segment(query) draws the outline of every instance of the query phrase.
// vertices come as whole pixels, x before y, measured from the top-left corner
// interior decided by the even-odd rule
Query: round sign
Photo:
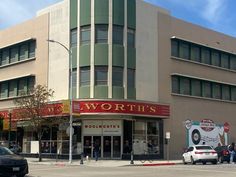
[[[186,129],[188,129],[189,130],[192,126],[192,121],[188,119],[188,120],[185,121],[185,125]]]
[[[225,122],[224,125],[224,132],[228,133],[230,129],[230,126],[228,122]]]
[[[192,135],[191,138],[192,136],[192,141],[195,145],[199,144],[199,143],[201,139],[201,135],[199,131],[200,130],[195,129],[192,131]]]
[[[69,126],[66,130],[66,133],[69,137],[70,135],[70,128]],[[74,128],[72,126],[72,136],[74,133]]]

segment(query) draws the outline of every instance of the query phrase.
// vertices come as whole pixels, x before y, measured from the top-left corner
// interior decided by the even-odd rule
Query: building
[[[55,96],[45,114],[50,117],[57,117],[64,121],[51,127],[46,126],[42,145],[44,154],[53,154],[68,155],[69,139],[67,131],[69,116],[62,113],[63,100],[69,99],[69,75],[70,67],[68,51],[56,43],[47,43],[47,39],[58,41],[64,45],[72,51],[72,92],[74,104],[80,104],[80,115],[74,115],[73,155],[80,155],[82,151],[89,156],[93,156],[93,144],[98,143],[101,148],[100,157],[106,159],[128,159],[132,150],[135,158],[142,158],[146,156],[157,159],[180,159],[183,151],[188,145],[205,143],[214,146],[231,143],[236,140],[235,131],[236,121],[233,117],[236,112],[234,108],[236,99],[236,82],[235,78],[236,62],[236,39],[231,37],[175,18],[166,10],[138,0],[65,0],[59,3],[39,11],[35,19],[0,32],[0,51],[1,55],[0,78],[0,105],[1,113],[7,121],[9,108],[15,109],[12,101],[22,88],[32,87],[30,83],[45,84],[55,91]],[[22,146],[23,153],[37,153],[37,141],[34,135],[25,122],[17,122],[17,130],[16,137]],[[27,84],[22,86],[20,78],[33,78],[33,81],[27,79]],[[21,62],[22,50],[27,56]],[[28,49],[22,49],[25,43],[27,43]]]

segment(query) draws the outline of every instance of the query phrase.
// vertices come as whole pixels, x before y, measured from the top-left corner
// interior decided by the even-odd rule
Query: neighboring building
[[[21,89],[21,81],[16,79],[26,77],[34,78],[36,84],[45,84],[56,92],[53,102],[44,115],[58,118],[65,121],[52,127],[46,127],[42,145],[44,153],[49,154],[58,153],[62,155],[68,155],[69,138],[66,133],[68,118],[68,114],[64,114],[61,110],[64,100],[69,99],[69,73],[70,69],[69,52],[59,44],[46,42],[46,38],[60,42],[72,51],[72,92],[74,104],[80,106],[80,115],[74,115],[73,153],[78,156],[82,152],[91,157],[93,153],[93,143],[99,143],[101,148],[100,157],[106,159],[129,159],[132,149],[136,158],[141,158],[147,153],[150,158],[167,158],[167,149],[169,149],[169,159],[179,159],[184,149],[187,145],[205,143],[213,146],[230,143],[236,140],[235,132],[236,122],[233,117],[236,113],[234,108],[236,99],[236,82],[235,78],[236,64],[236,39],[183,21],[173,17],[165,10],[139,0],[64,0],[64,1],[40,11],[34,20],[0,32],[0,51],[1,55],[0,80],[0,103],[1,113],[7,117],[7,110],[13,107],[12,100]],[[20,135],[16,136],[22,145],[24,153],[37,153],[35,137],[25,122],[18,122],[17,124]],[[21,49],[23,45],[22,41],[27,41],[28,49],[26,62],[21,62]],[[34,56],[30,58],[31,44],[36,44]],[[6,62],[10,63],[14,55],[16,63],[4,66]],[[18,52],[13,53],[16,46]],[[171,138],[166,142],[165,137]],[[19,30],[23,28],[28,30]]]

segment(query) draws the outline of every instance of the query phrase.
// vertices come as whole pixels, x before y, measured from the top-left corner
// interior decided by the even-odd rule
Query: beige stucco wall
[[[201,64],[192,63],[187,61],[183,61],[175,59],[171,59],[171,47],[170,38],[174,36],[215,48],[231,52],[236,50],[236,39],[229,36],[206,29],[199,26],[188,23],[160,13],[158,20],[158,31],[159,29],[158,37],[159,49],[158,47],[159,65],[158,80],[159,86],[159,100],[170,103],[171,109],[171,114],[170,119],[164,121],[164,132],[169,131],[171,132],[170,151],[170,157],[173,159],[181,159],[181,155],[184,149],[187,145],[187,138],[186,140],[187,133],[185,128],[183,122],[188,119],[195,121],[200,121],[204,119],[211,119],[217,124],[223,124],[227,122],[230,124],[229,143],[236,141],[236,119],[234,119],[234,114],[236,116],[235,103],[200,98],[196,98],[183,96],[179,96],[171,94],[171,74],[177,73],[191,77],[197,77],[203,79],[232,84],[236,84],[236,72],[217,68]],[[165,145],[165,151],[167,148]],[[166,157],[166,150],[165,155]]]
[[[48,83],[48,87],[53,90],[55,91],[54,96],[52,100],[57,100],[68,99],[69,74],[69,55],[68,53],[63,47],[56,43],[49,43],[49,66]],[[49,14],[49,26],[50,24],[49,33],[49,37],[45,39],[45,44],[46,42],[47,44],[46,39],[51,39],[59,42],[66,46],[68,49],[69,47],[69,37],[70,33],[69,28],[69,2],[68,0],[64,0],[64,1],[56,4],[40,11],[39,11],[37,15],[39,16],[45,14]]]
[[[0,81],[7,80],[12,78],[16,78],[30,74],[35,75],[36,80],[36,84],[47,85],[48,69],[48,48],[46,44],[45,46],[45,41],[48,37],[48,15],[46,14],[28,21],[11,28],[0,31],[0,48],[11,45],[30,38],[36,38],[36,59],[19,63],[19,64],[10,65],[6,67],[2,67],[0,70]],[[5,101],[0,101],[0,109],[7,108],[13,105],[10,99]]]

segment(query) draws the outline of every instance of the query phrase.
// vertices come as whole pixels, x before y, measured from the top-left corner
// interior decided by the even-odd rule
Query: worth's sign
[[[170,113],[170,109],[168,105],[164,105],[151,103],[135,102],[127,101],[111,101],[101,100],[103,101],[97,100],[92,101],[88,100],[82,100],[80,101],[73,101],[72,106],[72,111],[74,115],[82,115],[101,114],[105,114],[109,115],[113,114],[124,115],[150,116],[157,117],[161,117],[165,118],[169,117]],[[68,107],[70,105],[63,103],[52,103],[42,108],[41,112],[41,116],[44,117],[51,117],[60,116],[64,115],[65,116],[69,114]],[[25,111],[23,110],[17,109],[13,109],[12,112],[12,121],[21,119],[23,118],[19,116],[19,112]],[[0,111],[0,116],[5,119],[8,119],[9,113],[8,111]]]
[[[80,113],[81,115],[86,114],[95,114],[99,113],[110,114],[121,114],[140,115],[155,116],[164,117],[168,117],[170,114],[170,110],[168,105],[164,105],[149,103],[132,102],[116,101],[78,101],[80,106]]]

